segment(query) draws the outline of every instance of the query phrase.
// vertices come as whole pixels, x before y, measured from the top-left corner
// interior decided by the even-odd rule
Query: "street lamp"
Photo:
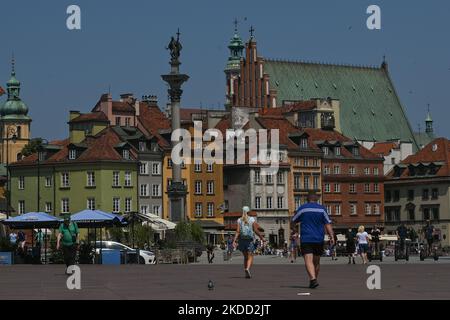
[[[9,170],[9,143],[10,139],[14,144],[17,140],[17,132],[15,128],[13,127],[8,127],[8,129],[6,133],[6,138],[2,139],[7,141],[6,142],[6,161],[7,181],[7,209],[6,207],[7,218],[11,217],[10,216],[9,209],[10,211],[11,203],[10,188],[10,184],[9,177],[10,179]]]

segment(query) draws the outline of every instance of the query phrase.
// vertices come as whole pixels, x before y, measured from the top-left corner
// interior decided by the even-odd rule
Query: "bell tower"
[[[226,77],[226,102],[225,106],[228,111],[231,107],[231,106],[236,104],[236,91],[238,87],[238,79],[240,75],[240,62],[243,55],[244,45],[242,40],[238,34],[238,29],[237,31],[238,22],[236,18],[234,21],[234,35],[231,39],[228,47],[230,51],[230,54],[228,58],[227,64],[224,70]]]
[[[2,144],[0,162],[6,164],[15,162],[21,159],[22,157],[21,153],[24,146],[27,145],[30,139],[30,125],[32,120],[28,115],[28,108],[24,102],[20,99],[21,83],[16,79],[15,64],[15,60],[13,55],[11,65],[11,75],[9,80],[7,83],[7,98],[6,102],[0,105],[0,126],[1,146]]]

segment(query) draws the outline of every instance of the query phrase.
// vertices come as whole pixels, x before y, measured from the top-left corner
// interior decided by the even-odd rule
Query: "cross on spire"
[[[235,33],[237,33],[238,25],[239,22],[237,18],[235,18],[233,24],[234,22],[235,29]]]
[[[430,111],[430,103],[427,104],[427,110],[429,114]]]
[[[14,76],[15,76],[15,62],[14,51],[12,54],[11,66],[12,68],[11,75]]]
[[[179,27],[177,30],[177,34],[176,32],[177,36],[177,40],[179,40],[180,32]]]
[[[251,36],[251,38],[253,38],[253,34],[255,30],[252,25],[249,31]]]

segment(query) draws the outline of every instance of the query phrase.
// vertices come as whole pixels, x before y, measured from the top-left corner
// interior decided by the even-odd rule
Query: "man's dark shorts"
[[[312,254],[315,256],[322,256],[324,251],[324,244],[322,243],[301,243],[301,249],[302,255],[311,254]]]

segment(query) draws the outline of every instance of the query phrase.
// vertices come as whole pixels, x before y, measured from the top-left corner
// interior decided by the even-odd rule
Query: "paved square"
[[[65,268],[61,265],[34,266],[28,265],[0,266],[0,299],[160,299],[201,300],[215,299],[264,300],[268,299],[283,300],[332,299],[450,299],[450,260],[442,259],[437,262],[430,260],[421,262],[414,258],[408,264],[404,261],[376,263],[381,266],[382,290],[368,290],[366,286],[367,277],[365,265],[347,265],[344,257],[333,263],[328,258],[324,259],[319,279],[320,287],[314,290],[307,288],[308,281],[301,259],[292,264],[284,258],[272,257],[256,257],[256,263],[252,270],[253,279],[244,279],[241,257],[235,257],[232,262],[225,262],[219,257],[218,264],[208,265],[203,262],[187,265],[127,265],[117,266],[81,265],[81,290],[67,290]],[[215,289],[211,291],[206,287],[210,279],[215,283]]]

